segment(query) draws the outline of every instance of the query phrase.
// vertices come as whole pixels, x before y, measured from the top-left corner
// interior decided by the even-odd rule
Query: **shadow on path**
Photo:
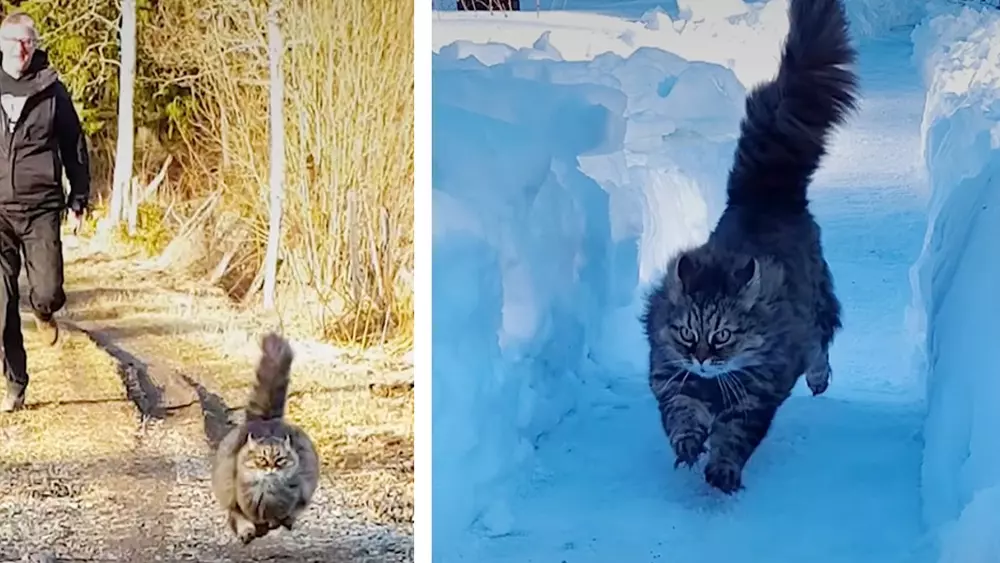
[[[202,412],[203,426],[205,437],[213,451],[229,431],[237,424],[230,419],[230,415],[234,410],[227,405],[221,396],[210,391],[201,384],[185,374],[178,374],[196,393]]]

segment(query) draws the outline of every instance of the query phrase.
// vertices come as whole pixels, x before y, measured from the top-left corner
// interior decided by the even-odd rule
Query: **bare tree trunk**
[[[285,159],[283,106],[284,90],[282,67],[282,61],[284,50],[279,21],[280,0],[271,0],[269,7],[267,29],[270,76],[270,102],[269,106],[270,136],[270,169],[269,186],[270,196],[268,240],[264,264],[263,304],[266,310],[274,307],[278,257],[279,251]]]
[[[122,0],[120,32],[120,67],[118,113],[118,132],[109,220],[110,226],[114,227],[119,223],[125,210],[126,191],[130,189],[134,157],[135,134],[134,127],[134,80],[136,64],[136,9],[135,0]]]
[[[128,187],[125,209],[127,227],[129,235],[134,235],[137,229],[138,207],[142,200],[142,191],[139,178],[133,177]]]

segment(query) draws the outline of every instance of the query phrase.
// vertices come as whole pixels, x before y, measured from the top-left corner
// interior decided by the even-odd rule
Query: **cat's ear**
[[[248,432],[246,441],[247,445],[252,447],[256,444],[256,440],[252,434]]]
[[[284,444],[286,448],[291,449],[292,446],[291,441],[291,436],[287,433],[284,438]]]
[[[736,269],[733,274],[737,286],[741,288],[741,295],[746,306],[752,306],[760,296],[761,285],[760,270],[760,263],[755,257],[749,257],[744,264]]]
[[[675,287],[682,293],[686,293],[690,291],[694,283],[694,278],[697,272],[697,266],[694,261],[687,253],[680,255],[674,263],[672,273]]]

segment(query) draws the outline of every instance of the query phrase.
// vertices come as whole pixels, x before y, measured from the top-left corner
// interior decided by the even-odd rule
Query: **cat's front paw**
[[[696,464],[701,455],[705,452],[704,443],[704,438],[700,438],[692,435],[686,435],[672,442],[672,447],[675,453],[676,457],[674,465],[675,470],[683,464],[691,468]]]
[[[239,541],[245,546],[261,535],[260,533],[260,526],[246,518],[241,514],[235,511],[230,513],[229,518],[229,524],[231,529]]]
[[[741,469],[734,464],[726,462],[709,461],[705,469],[705,481],[711,486],[727,494],[732,494],[742,489],[741,473]]]
[[[237,537],[243,545],[247,545],[251,542],[258,537],[258,531],[256,526],[246,526],[238,529],[237,533]]]

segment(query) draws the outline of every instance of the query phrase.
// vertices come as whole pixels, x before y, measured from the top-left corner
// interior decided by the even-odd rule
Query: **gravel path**
[[[397,443],[397,457],[388,460],[356,455],[359,447],[348,438],[332,446],[317,498],[294,532],[278,531],[244,548],[228,532],[208,485],[212,443],[240,413],[240,404],[252,377],[254,335],[207,322],[198,325],[199,312],[178,308],[177,299],[199,300],[196,294],[157,286],[164,276],[134,274],[127,262],[77,250],[67,250],[68,311],[60,320],[62,339],[51,349],[38,342],[27,312],[23,323],[32,378],[26,411],[0,417],[0,561],[196,561],[207,563],[228,561],[375,562],[412,561],[412,444],[412,426],[386,415],[379,421],[355,420],[352,427],[369,437],[362,442],[384,453],[387,444]],[[340,395],[325,395],[317,385],[340,385],[354,377],[371,395],[377,387],[382,401],[407,401],[384,389],[408,389],[412,401],[412,381],[402,376],[378,382],[372,370],[349,370],[338,363],[304,360],[301,406],[294,410],[298,374],[293,372],[291,417],[306,417],[319,427],[325,411],[311,407],[317,404],[337,413]],[[351,451],[353,464],[335,453]],[[241,338],[239,346],[223,345]]]

